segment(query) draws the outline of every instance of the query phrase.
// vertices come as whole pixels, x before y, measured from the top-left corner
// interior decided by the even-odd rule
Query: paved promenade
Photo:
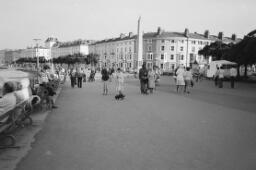
[[[87,83],[80,89],[76,88],[72,89],[67,81],[57,101],[58,109],[52,111],[48,116],[41,132],[37,135],[31,151],[17,166],[17,170],[47,170],[51,169],[58,170],[244,170],[256,170],[256,87],[252,84],[247,85],[238,84],[238,89],[229,89],[226,85],[226,90],[213,87],[213,82],[205,81],[196,85],[191,94],[176,94],[171,77],[163,77],[159,89],[152,95],[143,96],[139,93],[138,80],[131,79],[127,81],[125,91],[127,98],[123,101],[114,101],[114,86],[112,84],[109,96],[102,96],[102,86],[101,82]]]

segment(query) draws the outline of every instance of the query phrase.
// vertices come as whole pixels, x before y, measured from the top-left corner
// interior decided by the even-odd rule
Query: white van
[[[226,60],[215,60],[217,61],[213,61],[208,65],[207,72],[207,77],[209,78],[213,78],[217,70],[217,67],[221,67],[222,66],[224,70],[224,75],[225,77],[229,77],[230,75],[229,76],[230,69],[232,66],[236,66],[237,64],[235,62],[231,62]]]

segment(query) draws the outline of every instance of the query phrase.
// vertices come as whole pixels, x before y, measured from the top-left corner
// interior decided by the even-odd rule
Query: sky
[[[33,40],[36,38],[41,39],[41,45],[49,37],[56,37],[60,41],[71,41],[77,39],[86,39],[99,40],[116,37],[123,33],[131,32],[136,33],[137,27],[137,21],[140,15],[141,17],[143,32],[149,32],[156,31],[158,26],[167,31],[175,31],[182,32],[187,28],[192,32],[204,33],[205,30],[209,30],[211,34],[217,35],[220,32],[224,32],[224,36],[230,36],[234,33],[241,38],[249,32],[256,29],[256,0],[153,0],[60,0],[0,0],[0,49],[12,49],[25,48],[36,44]]]

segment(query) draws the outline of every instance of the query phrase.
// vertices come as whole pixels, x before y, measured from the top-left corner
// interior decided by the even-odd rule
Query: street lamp
[[[39,57],[37,53],[38,53],[38,42],[42,39],[34,38],[36,39],[32,39],[34,40],[36,45],[36,49],[35,53],[37,60],[37,81],[39,84]]]

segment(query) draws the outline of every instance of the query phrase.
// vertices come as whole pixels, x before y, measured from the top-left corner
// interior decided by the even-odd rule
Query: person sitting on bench
[[[0,99],[0,115],[4,114],[5,113],[9,110],[14,108],[16,105],[16,97],[14,93],[15,89],[13,82],[5,82],[3,86],[3,90],[2,88],[3,93],[3,97],[1,98]]]

